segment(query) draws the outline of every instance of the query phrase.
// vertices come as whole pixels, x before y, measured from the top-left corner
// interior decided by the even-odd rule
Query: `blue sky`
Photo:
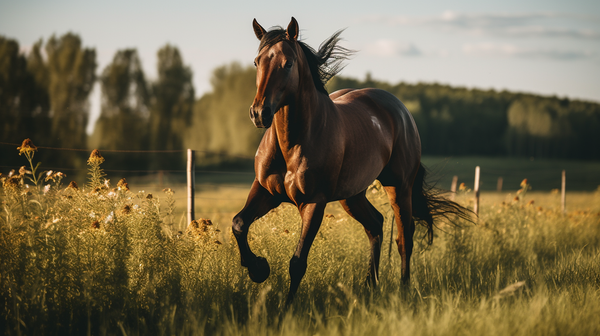
[[[250,26],[255,17],[265,28],[277,25],[286,26],[292,15],[299,21],[302,40],[315,47],[338,29],[346,28],[343,37],[345,46],[358,51],[341,74],[361,78],[369,71],[374,78],[394,82],[434,82],[476,88],[521,91],[596,101],[600,102],[600,1],[449,1],[295,1],[290,3],[282,1],[122,1],[26,0],[12,1],[0,0],[0,34],[18,40],[24,52],[39,38],[47,39],[53,34],[60,35],[70,31],[78,33],[86,46],[96,48],[99,74],[118,49],[134,47],[139,51],[146,74],[151,80],[156,75],[156,51],[167,42],[179,47],[187,64],[192,68],[197,96],[210,90],[210,74],[215,67],[233,61],[251,65],[258,43]],[[96,89],[92,96],[93,115],[98,113],[99,93]]]

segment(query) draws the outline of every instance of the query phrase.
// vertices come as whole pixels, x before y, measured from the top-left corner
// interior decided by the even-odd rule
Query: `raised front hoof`
[[[249,275],[252,281],[256,283],[261,283],[265,281],[269,277],[270,273],[270,268],[268,263],[266,259],[262,257],[257,257],[253,265],[248,266]]]

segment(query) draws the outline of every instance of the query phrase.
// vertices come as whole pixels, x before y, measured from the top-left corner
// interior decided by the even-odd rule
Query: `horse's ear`
[[[297,41],[298,37],[299,28],[298,27],[298,23],[294,17],[292,17],[287,29],[286,33],[289,40],[293,41]]]
[[[260,40],[262,40],[262,38],[265,34],[266,32],[264,28],[258,23],[256,19],[254,19],[253,22],[253,27],[256,37]]]

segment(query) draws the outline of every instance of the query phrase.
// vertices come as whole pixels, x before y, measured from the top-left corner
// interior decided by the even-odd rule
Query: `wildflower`
[[[48,184],[44,186],[43,191],[44,194],[47,194],[50,189],[50,184]]]
[[[37,148],[29,138],[28,138],[23,141],[21,146],[16,148],[19,150],[19,155],[26,153],[26,155],[27,155],[36,151],[37,151]]]
[[[8,176],[9,178],[13,176],[15,172],[15,171],[13,168],[8,174]]]
[[[466,191],[467,187],[465,183],[461,183],[459,186],[459,190],[462,191]]]
[[[23,167],[20,167],[19,171],[19,175],[31,174],[31,171],[27,170],[25,166],[21,166]]]
[[[126,204],[123,208],[122,210],[123,214],[129,214],[131,211],[131,206],[128,204]]]
[[[530,200],[527,204],[529,206],[534,204],[534,200]]]
[[[46,174],[47,178],[51,176],[53,172],[54,171],[50,170],[46,172]]]
[[[96,216],[94,211],[92,211],[91,213],[90,211],[89,217],[94,218]]]
[[[513,200],[515,201],[519,201],[519,197],[517,196],[515,196]]]
[[[153,197],[151,193],[149,193],[146,197],[146,199],[151,200]]]
[[[173,195],[174,193],[174,191],[170,188],[166,188],[162,190],[164,191],[162,192],[164,192],[169,195]]]
[[[20,187],[20,178],[17,176],[10,176],[4,181],[3,186],[7,191],[12,192],[18,192],[18,191]]]
[[[114,218],[114,213],[112,210],[111,212],[105,219],[105,223],[107,223],[113,220]]]
[[[67,187],[66,189],[71,189],[78,190],[78,186],[76,182],[75,181],[71,181]]]
[[[105,179],[104,182],[104,187],[107,189],[111,188],[110,187],[110,182],[109,184],[110,180],[109,179]]]
[[[100,227],[100,223],[98,221],[94,221],[91,225],[91,228],[95,229],[99,229]]]
[[[525,179],[520,183],[520,187],[525,188],[528,184],[528,183],[527,179]]]
[[[210,226],[214,225],[210,219],[199,218],[201,219],[191,221],[186,230],[186,233],[189,233],[195,235],[202,235],[207,232],[208,232]]]
[[[118,182],[117,186],[119,191],[120,190],[128,191],[130,190],[128,186],[128,184],[125,178],[123,178]]]
[[[87,162],[91,165],[98,165],[104,162],[105,160],[97,149],[94,149],[91,154]]]
[[[118,195],[113,191],[110,192],[106,195],[109,197],[115,197]]]

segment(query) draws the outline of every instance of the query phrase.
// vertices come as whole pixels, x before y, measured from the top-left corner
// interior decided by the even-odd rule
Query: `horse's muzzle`
[[[268,128],[271,126],[273,119],[273,114],[270,107],[256,108],[252,105],[250,108],[250,117],[254,124],[258,128]]]

